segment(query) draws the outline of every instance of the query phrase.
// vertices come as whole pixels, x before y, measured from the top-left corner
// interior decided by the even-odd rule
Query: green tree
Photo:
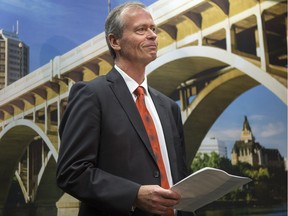
[[[201,169],[205,167],[209,167],[218,168],[223,170],[227,172],[231,172],[232,168],[231,161],[227,158],[222,157],[218,154],[215,152],[211,152],[210,156],[206,153],[197,153],[191,165],[191,168],[193,172],[194,172]]]
[[[213,151],[210,155],[203,153],[197,153],[191,165],[191,168],[193,172],[197,171],[205,167],[209,167],[218,168],[223,170],[231,174],[242,176],[250,177],[252,180],[252,182],[228,194],[221,199],[223,201],[246,201],[246,203],[251,203],[251,204],[255,202],[265,204],[270,204],[273,202],[287,202],[287,171],[285,171],[284,167],[275,167],[253,166],[248,163],[244,162],[240,162],[236,165],[232,165],[230,159],[222,157],[218,154]]]

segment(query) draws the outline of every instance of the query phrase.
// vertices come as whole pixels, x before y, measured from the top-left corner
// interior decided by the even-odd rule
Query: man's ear
[[[119,42],[119,41],[113,34],[109,34],[108,36],[108,40],[110,44],[111,47],[115,50],[120,50],[121,48]]]

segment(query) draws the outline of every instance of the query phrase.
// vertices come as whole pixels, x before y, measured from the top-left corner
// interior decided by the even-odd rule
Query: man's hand
[[[134,203],[134,206],[146,211],[154,214],[163,215],[167,213],[168,209],[173,209],[173,206],[179,203],[180,199],[181,198],[179,194],[171,190],[164,189],[157,185],[145,185],[140,187],[137,197]]]

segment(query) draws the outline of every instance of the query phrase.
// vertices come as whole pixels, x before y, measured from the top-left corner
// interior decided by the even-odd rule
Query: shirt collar
[[[133,94],[136,89],[139,85],[135,80],[134,80],[128,75],[120,68],[115,64],[114,66],[115,68],[120,74],[123,78],[131,94]],[[145,89],[145,93],[148,94],[148,87],[146,75],[145,74],[144,80],[140,85],[140,86],[141,86]]]

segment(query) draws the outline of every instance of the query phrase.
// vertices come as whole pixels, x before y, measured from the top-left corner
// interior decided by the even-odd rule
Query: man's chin
[[[158,57],[156,56],[152,57],[151,57],[148,64],[151,62],[152,62]]]
[[[152,60],[150,61],[154,61],[157,57],[157,52],[153,53],[151,53],[151,58]]]
[[[145,60],[146,64],[148,64],[153,61],[157,58],[157,53],[152,54],[150,53],[149,57],[148,57],[145,59],[143,59],[143,63]]]

